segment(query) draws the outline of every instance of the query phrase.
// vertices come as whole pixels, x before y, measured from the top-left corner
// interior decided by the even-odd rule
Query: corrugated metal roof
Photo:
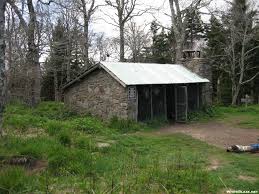
[[[143,63],[133,63],[111,62],[101,62],[101,66],[120,82],[124,85],[134,85],[157,84],[170,84],[193,83],[204,83],[209,82],[209,80],[201,77],[198,75],[192,72],[183,66],[175,64],[165,64]]]

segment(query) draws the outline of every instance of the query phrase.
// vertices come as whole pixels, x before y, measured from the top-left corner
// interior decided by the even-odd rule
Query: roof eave
[[[92,72],[97,69],[100,68],[100,64],[98,64],[94,66],[83,73],[76,78],[69,82],[64,86],[63,87],[62,89],[64,90],[71,86],[72,85],[80,81],[82,81],[80,80],[84,78],[84,77]]]
[[[102,68],[110,75],[124,87],[125,87],[128,85],[125,83],[120,79],[112,72],[101,63],[99,64],[101,68]]]

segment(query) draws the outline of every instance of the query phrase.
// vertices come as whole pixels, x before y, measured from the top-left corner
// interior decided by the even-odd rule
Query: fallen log
[[[12,156],[3,160],[2,161],[3,164],[14,165],[18,165],[23,166],[30,167],[34,165],[36,161],[35,159],[29,156]]]

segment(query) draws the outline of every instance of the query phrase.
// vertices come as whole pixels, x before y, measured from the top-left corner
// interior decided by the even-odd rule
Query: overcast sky
[[[146,7],[151,7],[157,10],[150,11],[153,13],[148,13],[138,17],[135,17],[134,20],[138,25],[145,26],[147,31],[150,30],[150,23],[155,20],[159,21],[163,26],[170,27],[171,25],[171,20],[169,16],[170,14],[169,0],[137,0],[139,6],[135,7],[138,9],[143,9]],[[110,23],[113,21],[106,15],[113,17],[116,21],[117,19],[115,14],[115,10],[111,7],[107,6],[101,6],[94,14],[94,18],[90,26],[90,31],[97,33],[105,33],[105,37],[119,37],[119,29]],[[216,9],[222,11],[227,10],[227,4],[224,2],[227,0],[213,0],[208,7],[202,9],[202,12],[207,13]],[[204,22],[209,22],[210,14],[202,14],[202,18]],[[252,7],[259,6],[259,0],[250,0],[255,2],[252,3]],[[183,7],[187,5],[192,0],[180,0],[180,2],[183,2]],[[104,4],[104,0],[96,0],[98,5]],[[41,56],[41,61],[45,61],[46,55]]]
[[[144,7],[152,7],[159,10],[152,10],[152,14],[148,13],[138,17],[135,17],[134,21],[139,25],[145,25],[150,24],[153,20],[157,20],[164,25],[169,27],[171,22],[170,17],[167,15],[170,15],[170,10],[168,0],[138,0],[139,4],[142,4],[136,8],[141,9]],[[118,34],[118,29],[114,26],[104,21],[105,20],[109,22],[112,22],[105,14],[113,15],[117,19],[115,15],[114,14],[114,10],[110,7],[101,7],[95,14],[93,22],[91,25],[91,29],[96,32],[105,32],[107,36],[117,36]],[[210,4],[209,8],[210,10],[215,9],[223,10],[226,8],[225,1],[226,0],[215,0]],[[202,15],[203,20],[205,20],[205,22],[209,20],[209,16],[207,15]],[[209,13],[208,8],[203,8],[202,12],[204,12]],[[188,0],[186,0],[182,2],[188,2]],[[99,2],[104,1],[102,0]]]

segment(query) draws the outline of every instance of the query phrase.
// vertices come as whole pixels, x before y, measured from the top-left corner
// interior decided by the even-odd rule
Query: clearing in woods
[[[221,193],[229,188],[236,190],[254,190],[259,191],[259,159],[257,154],[241,154],[227,153],[223,148],[226,144],[239,143],[252,143],[256,141],[259,130],[259,123],[258,118],[259,106],[252,106],[246,109],[242,108],[216,107],[212,109],[216,112],[208,117],[202,113],[196,114],[194,124],[168,126],[161,129],[161,122],[154,121],[146,124],[116,119],[106,121],[87,115],[77,115],[68,111],[63,103],[43,102],[37,107],[32,109],[20,104],[9,105],[6,109],[4,120],[5,133],[0,142],[0,193],[137,193],[145,194],[154,193]],[[233,122],[239,118],[238,122]]]
[[[255,143],[259,143],[258,138],[259,140],[259,129],[251,129],[235,127],[229,124],[217,121],[208,121],[207,123],[203,123],[181,124],[176,124],[169,126],[163,128],[153,133],[165,135],[176,133],[181,133],[192,136],[192,137],[206,142],[209,144],[214,145],[221,148],[226,148],[227,146],[239,144],[237,145],[249,145]]]

